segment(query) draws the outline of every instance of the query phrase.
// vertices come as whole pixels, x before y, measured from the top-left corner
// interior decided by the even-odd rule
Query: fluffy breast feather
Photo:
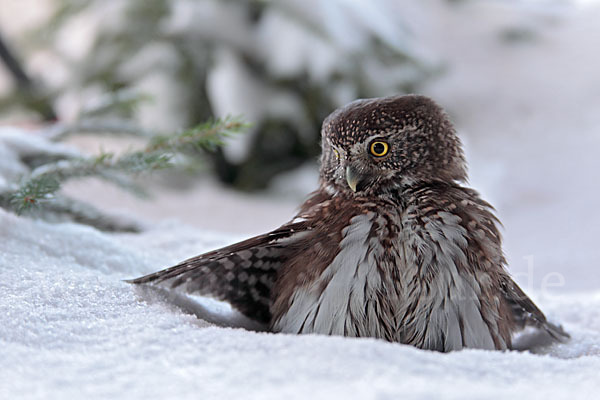
[[[366,202],[330,215],[336,215],[336,220],[327,222],[328,232],[338,225],[339,236],[335,250],[316,258],[299,255],[302,259],[283,266],[281,271],[291,290],[278,290],[273,309],[272,330],[291,333],[311,333],[375,337],[414,345],[422,348],[445,351],[463,348],[505,349],[510,346],[510,338],[497,319],[504,318],[504,304],[492,287],[503,270],[500,246],[486,242],[497,237],[489,228],[485,207],[461,202],[461,192],[454,193],[460,196],[433,206],[425,201],[431,193],[425,192],[401,193],[402,203],[377,204]],[[320,246],[320,235],[317,228],[309,246]],[[477,220],[477,229],[470,231],[467,224]]]

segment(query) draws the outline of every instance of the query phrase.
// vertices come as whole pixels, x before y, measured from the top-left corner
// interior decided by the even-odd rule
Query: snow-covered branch
[[[149,138],[146,145],[142,149],[126,151],[120,154],[105,152],[92,157],[78,156],[66,156],[62,159],[43,163],[21,178],[19,183],[5,186],[12,188],[0,194],[0,205],[21,213],[44,203],[56,201],[61,184],[69,179],[96,176],[138,194],[145,194],[145,190],[135,183],[132,177],[140,174],[196,162],[198,157],[208,151],[213,151],[224,143],[224,139],[248,127],[239,118],[226,118],[224,119],[207,122],[175,134],[165,135],[154,135]],[[98,132],[106,125],[90,125],[89,129]],[[75,126],[63,130],[76,132]],[[128,130],[122,132],[128,134]]]

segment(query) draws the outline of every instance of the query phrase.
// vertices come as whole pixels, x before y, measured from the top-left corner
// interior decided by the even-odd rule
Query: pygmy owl
[[[549,323],[544,315],[508,275],[494,210],[477,192],[462,185],[468,176],[461,144],[447,115],[435,102],[425,96],[407,95],[354,101],[328,116],[322,125],[322,150],[319,187],[301,207],[295,218],[274,231],[189,259],[173,267],[130,281],[137,284],[152,283],[228,302],[247,317],[262,324],[271,332],[306,333],[378,338],[431,350],[448,351],[464,348],[510,349],[513,334],[527,326],[538,328],[558,341],[569,337],[560,327]]]

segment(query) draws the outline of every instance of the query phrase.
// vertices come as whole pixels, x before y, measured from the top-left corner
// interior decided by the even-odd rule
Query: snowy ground
[[[361,340],[332,337],[276,335],[212,327],[162,302],[137,292],[121,279],[152,271],[187,256],[225,243],[224,238],[175,225],[164,225],[140,235],[104,235],[90,228],[72,224],[54,225],[22,219],[0,211],[0,279],[2,290],[0,322],[1,359],[0,398],[272,398],[481,398],[572,398],[575,389],[580,399],[594,398],[600,389],[600,294],[562,296],[560,300],[540,302],[554,319],[562,321],[573,336],[571,343],[552,347],[547,355],[508,352],[468,351],[440,354],[374,340]]]
[[[68,188],[109,207],[155,221],[153,228],[141,234],[104,234],[88,227],[72,224],[53,225],[18,217],[0,210],[0,398],[236,398],[240,399],[321,398],[362,399],[465,398],[593,399],[600,391],[600,250],[599,176],[600,114],[600,52],[600,33],[598,8],[570,9],[561,15],[535,10],[517,13],[498,2],[492,8],[465,1],[460,12],[446,10],[441,3],[429,2],[427,7],[410,10],[415,32],[426,47],[448,59],[451,70],[425,90],[449,109],[467,146],[472,182],[496,207],[504,226],[505,246],[514,276],[552,320],[561,322],[572,335],[571,342],[546,349],[545,354],[475,351],[440,354],[377,341],[332,337],[276,335],[214,327],[120,281],[168,266],[184,258],[274,227],[289,218],[304,193],[314,188],[310,168],[283,182],[271,196],[243,198],[211,185],[178,195],[160,194],[155,204],[136,205],[127,195],[107,191],[94,183]],[[497,30],[516,26],[533,26],[536,41],[508,45],[498,39]],[[302,188],[294,194],[280,195],[293,185]],[[158,222],[168,213],[173,220]]]

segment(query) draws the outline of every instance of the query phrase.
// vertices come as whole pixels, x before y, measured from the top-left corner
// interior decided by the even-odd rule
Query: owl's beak
[[[348,165],[346,168],[346,180],[349,186],[353,192],[356,192],[358,184],[359,184],[362,179],[362,177],[352,166]]]

